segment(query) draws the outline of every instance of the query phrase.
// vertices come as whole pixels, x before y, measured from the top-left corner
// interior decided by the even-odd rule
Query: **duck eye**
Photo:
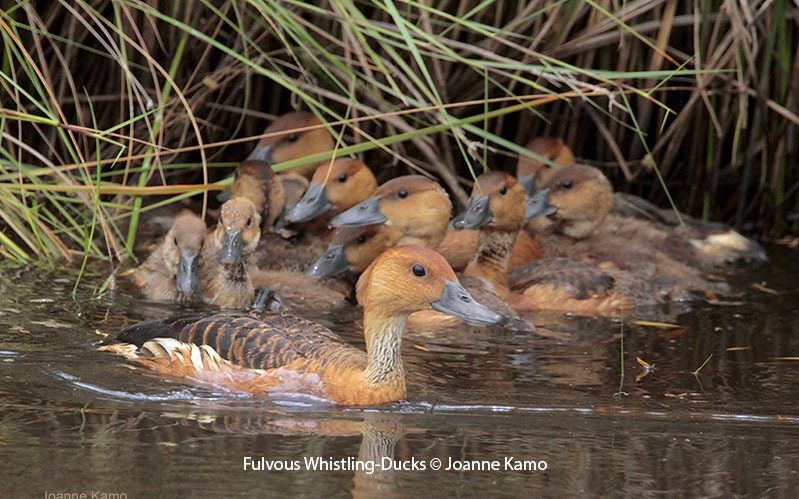
[[[252,217],[248,217],[246,224],[248,227],[251,226],[252,222]]]
[[[568,180],[560,183],[560,185],[561,189],[565,190],[569,190],[572,188],[573,184],[574,183],[570,180]]]
[[[397,193],[397,196],[402,199],[407,198],[408,194],[407,190],[403,189]]]
[[[505,196],[503,195],[507,194],[508,190],[507,186],[503,186],[499,191],[499,194]]]
[[[363,235],[359,235],[356,240],[357,244],[363,244],[366,240],[366,236],[362,234]]]
[[[176,237],[173,238],[173,239],[175,246],[178,246],[178,241]]]
[[[286,135],[286,141],[292,143],[297,141],[298,139],[298,134],[294,133],[293,133]]]
[[[417,277],[423,277],[426,275],[426,271],[423,265],[417,263],[412,266],[412,270],[413,274]]]
[[[338,181],[341,183],[347,182],[346,181],[348,177],[347,173],[343,173],[338,176]]]

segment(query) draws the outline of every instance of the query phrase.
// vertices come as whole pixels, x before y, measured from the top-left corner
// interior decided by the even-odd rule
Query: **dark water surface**
[[[710,496],[797,497],[799,485],[799,252],[771,246],[772,263],[768,267],[740,274],[735,280],[746,293],[720,304],[700,303],[667,318],[681,327],[670,329],[609,321],[540,316],[538,334],[526,335],[468,328],[448,336],[415,333],[405,336],[404,353],[409,384],[407,401],[376,409],[344,409],[309,399],[285,397],[274,400],[256,400],[162,380],[95,349],[95,343],[136,320],[174,314],[177,309],[140,302],[125,284],[96,298],[106,269],[94,268],[73,294],[74,274],[5,267],[0,276],[0,497],[43,497],[48,493],[126,494],[128,498],[143,497],[333,496],[375,496],[480,495],[499,492],[511,496]],[[304,456],[384,462],[388,457],[426,470],[309,471],[302,460]],[[432,471],[431,460],[497,460],[499,471]],[[244,458],[299,462],[300,471],[243,471]],[[345,338],[362,347],[363,340],[351,317],[326,321]],[[505,470],[505,457],[528,461],[546,471]],[[637,380],[644,372],[636,357],[656,366],[652,372]],[[620,392],[622,343],[624,376]]]

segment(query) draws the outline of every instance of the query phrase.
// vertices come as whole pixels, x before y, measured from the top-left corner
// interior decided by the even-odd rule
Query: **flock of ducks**
[[[406,328],[434,329],[468,323],[532,332],[529,312],[548,311],[626,318],[647,307],[730,291],[727,284],[711,274],[727,264],[766,260],[762,247],[723,225],[709,224],[655,206],[637,197],[615,194],[609,181],[598,169],[576,163],[571,150],[558,138],[535,138],[525,146],[547,162],[520,156],[515,175],[489,170],[475,180],[468,208],[453,219],[449,195],[435,180],[419,175],[399,176],[380,185],[370,167],[356,159],[338,159],[276,175],[270,165],[334,149],[331,134],[311,112],[286,114],[273,122],[249,158],[240,164],[215,226],[209,230],[203,220],[189,211],[182,212],[143,264],[129,274],[147,299],[186,303],[200,301],[223,309],[219,313],[141,322],[123,330],[113,342],[102,347],[167,376],[187,379],[254,395],[282,392],[308,393],[344,405],[373,405],[404,399],[406,392],[400,341]],[[362,309],[366,352],[353,347],[325,327],[287,313],[300,310],[333,311],[350,306],[352,294]]]

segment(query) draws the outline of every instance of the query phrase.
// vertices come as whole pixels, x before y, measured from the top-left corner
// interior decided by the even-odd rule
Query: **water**
[[[667,317],[680,328],[651,327],[611,321],[539,316],[536,336],[468,328],[448,336],[410,333],[403,343],[409,382],[407,401],[375,409],[343,409],[314,399],[286,396],[271,400],[257,400],[167,381],[124,365],[118,358],[94,350],[97,342],[134,321],[176,313],[179,309],[141,302],[125,283],[96,299],[106,268],[93,268],[73,295],[74,274],[7,267],[0,271],[0,497],[45,497],[45,493],[124,494],[128,497],[228,497],[273,495],[387,497],[438,494],[469,496],[500,492],[511,496],[632,495],[640,497],[732,495],[794,497],[799,489],[799,360],[784,359],[799,356],[799,253],[772,246],[770,266],[740,274],[735,281],[746,293],[721,304],[700,303]],[[432,461],[497,461],[498,471],[430,470]],[[355,457],[365,462],[424,464],[426,470],[351,470]],[[293,466],[296,460],[302,470],[275,472],[243,470],[245,457]],[[324,319],[347,339],[362,346],[363,340],[348,318]],[[305,468],[304,455],[343,463],[344,470],[312,471]],[[539,471],[505,470],[505,457],[531,462]],[[646,376],[636,356],[655,367]],[[624,377],[621,382],[622,338]]]

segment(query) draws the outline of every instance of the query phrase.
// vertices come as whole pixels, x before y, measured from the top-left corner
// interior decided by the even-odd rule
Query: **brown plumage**
[[[578,198],[584,202],[582,206],[574,205],[572,212],[585,219],[567,228],[577,234],[571,236],[581,239],[592,225],[626,226],[626,234],[634,235],[636,242],[635,246],[647,254],[649,247],[654,247],[673,261],[683,263],[690,267],[708,270],[736,263],[756,263],[766,261],[767,255],[761,246],[723,224],[701,221],[669,209],[662,209],[637,196],[620,193],[613,193],[610,184],[599,171],[586,171],[585,167],[577,166],[564,176],[580,175],[585,177],[584,182],[595,184],[596,190]],[[575,164],[575,158],[571,150],[561,139],[552,137],[536,137],[527,144],[526,148],[562,167],[567,167]],[[517,165],[517,179],[534,176],[539,187],[549,186],[555,191],[555,182],[550,179],[559,171],[536,159],[520,156]],[[541,220],[530,222],[533,230],[542,229]],[[563,206],[572,206],[574,201],[565,200]],[[636,259],[639,253],[635,251],[627,258]],[[591,202],[597,202],[594,210],[589,209]],[[603,224],[605,215],[609,217],[607,223]]]
[[[525,148],[558,166],[568,166],[575,163],[575,159],[571,150],[560,138],[554,137],[535,137],[526,144]],[[520,155],[517,163],[516,172],[517,178],[522,178],[534,175],[539,184],[546,182],[549,178],[557,169],[546,163],[538,159],[529,157],[524,155]]]
[[[463,271],[477,250],[479,239],[479,232],[475,230],[461,230],[459,231],[448,231],[443,240],[437,249],[447,260],[456,271]],[[538,241],[530,234],[526,232],[520,232],[512,247],[509,262],[509,268],[514,268],[543,257],[545,253]]]
[[[363,206],[376,206],[383,218],[383,223],[402,234],[399,244],[419,244],[434,248],[438,246],[443,239],[451,212],[451,202],[446,192],[437,182],[419,175],[410,175],[393,179],[381,185],[373,195],[331,220],[331,225],[335,227],[353,225],[346,221],[350,215],[361,213]],[[361,222],[354,225],[368,225]]]
[[[474,301],[458,284],[454,272],[440,255],[427,248],[408,245],[387,250],[364,272],[357,286],[358,297],[364,308],[364,330],[367,352],[352,347],[326,328],[314,323],[291,316],[268,316],[259,320],[243,314],[222,313],[207,317],[181,319],[174,321],[149,321],[135,325],[121,333],[116,344],[103,347],[162,374],[190,379],[228,389],[261,395],[276,391],[306,393],[326,398],[343,405],[367,405],[387,403],[404,398],[406,393],[404,368],[400,354],[402,336],[407,316],[416,311],[436,307],[442,310],[450,310],[478,323],[496,324],[500,317]]]
[[[321,122],[317,116],[309,112],[292,112],[280,116],[268,126],[264,132],[266,136],[258,142],[257,147],[250,156],[251,159],[259,159],[272,164],[283,162],[330,151],[334,148],[333,139],[325,125]],[[291,170],[307,178],[311,176],[319,163],[315,162],[297,167]]]
[[[193,300],[199,292],[198,264],[207,229],[205,223],[193,213],[185,211],[176,217],[171,228],[145,261],[130,274],[132,281],[141,289],[143,294],[150,300],[187,302]]]
[[[371,198],[363,203],[375,202],[377,212],[383,220],[380,224],[384,229],[370,233],[349,232],[349,242],[344,247],[349,248],[350,253],[345,255],[351,270],[359,265],[352,265],[355,259],[365,260],[376,257],[384,247],[410,242],[437,249],[447,232],[451,203],[447,194],[436,182],[420,176],[407,176],[394,179],[382,185]],[[507,326],[519,330],[530,330],[531,326],[479,282],[468,280],[463,283],[482,302],[491,302],[491,307],[506,318]],[[458,319],[429,311],[409,317],[409,327],[413,329],[445,328],[459,325]],[[358,223],[360,210],[359,205],[342,214],[343,220]]]
[[[656,289],[645,286],[643,281],[623,272],[607,272],[593,266],[573,260],[561,259],[556,260],[548,259],[533,262],[512,271],[510,281],[507,276],[509,255],[514,239],[524,224],[524,189],[512,176],[499,172],[490,172],[479,177],[472,195],[473,204],[482,196],[488,195],[487,214],[482,220],[473,222],[481,227],[479,249],[464,271],[464,275],[482,279],[489,283],[495,293],[517,311],[558,310],[591,315],[620,315],[638,305],[656,302],[663,296]]]
[[[262,229],[264,233],[273,227],[275,222],[282,212],[286,199],[282,180],[272,170],[270,164],[263,161],[247,160],[238,165],[235,175],[235,179],[231,189],[232,197],[244,197],[251,201],[260,215],[262,222]]]
[[[558,208],[558,212],[545,221],[546,229],[538,236],[549,255],[576,258],[597,263],[611,262],[617,268],[636,273],[644,277],[671,281],[679,288],[701,291],[727,292],[729,288],[723,283],[708,281],[702,270],[713,268],[718,261],[715,256],[723,254],[730,259],[746,254],[752,248],[756,254],[760,246],[731,230],[715,232],[704,231],[695,224],[683,228],[623,214],[613,211],[614,199],[611,186],[603,174],[593,167],[582,165],[573,165],[556,172],[545,185],[550,191],[550,203]]]
[[[244,197],[234,197],[222,206],[218,223],[214,230],[207,235],[203,249],[200,271],[202,286],[202,295],[204,302],[225,308],[245,308],[251,305],[255,290],[252,280],[252,274],[256,267],[252,257],[260,239],[260,226],[261,218],[259,212],[250,200]]]
[[[377,189],[377,180],[369,167],[359,159],[341,158],[330,164],[324,163],[318,166],[311,180],[311,185],[323,186],[325,194],[331,205],[330,210],[324,213],[336,214],[346,210],[359,203],[374,193]]]

